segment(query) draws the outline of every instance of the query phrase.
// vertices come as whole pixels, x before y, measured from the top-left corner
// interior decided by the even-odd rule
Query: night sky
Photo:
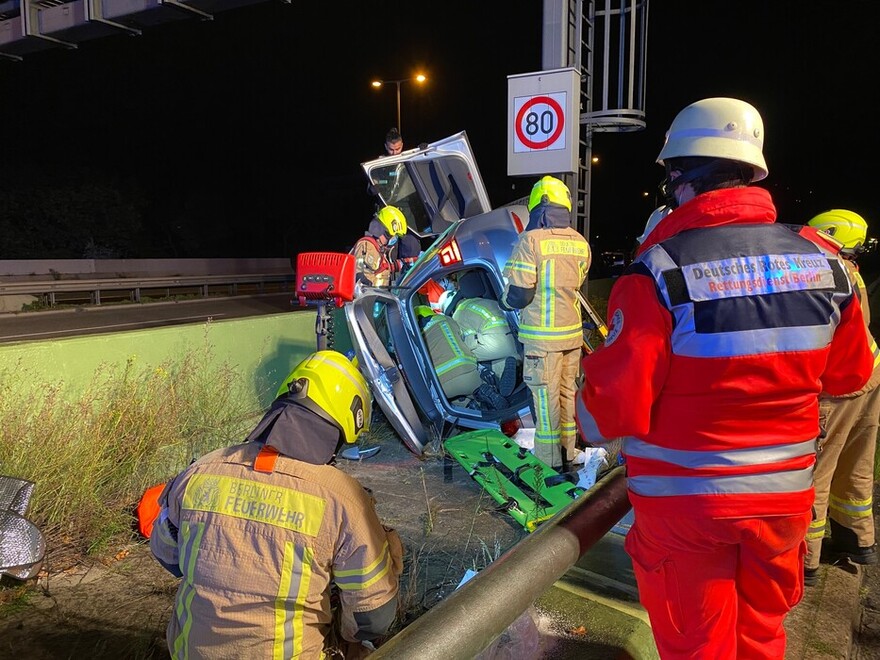
[[[3,233],[64,236],[68,228],[32,214],[25,227],[2,225],[11,198],[21,205],[25,189],[44,199],[53,186],[73,190],[85,182],[99,182],[140,231],[123,249],[127,257],[288,257],[300,251],[346,249],[364,232],[373,205],[359,163],[380,155],[385,131],[397,122],[394,84],[377,91],[368,84],[374,78],[401,79],[423,70],[429,77],[428,85],[402,84],[402,131],[407,148],[466,129],[494,205],[526,195],[534,179],[506,177],[507,76],[541,70],[542,2],[446,2],[286,3],[271,1],[216,14],[213,21],[185,20],[145,28],[141,36],[116,35],[80,43],[77,50],[54,49],[27,55],[22,62],[0,61],[0,120],[2,124],[0,224]],[[684,105],[707,96],[737,96],[753,103],[764,116],[769,177],[762,183],[773,192],[782,221],[800,223],[830,207],[850,208],[880,227],[876,204],[878,136],[869,85],[878,61],[875,45],[880,3],[868,0],[833,3],[805,0],[716,2],[652,0],[649,13],[646,131],[595,135],[590,239],[599,249],[630,248],[653,207],[662,169],[654,162],[671,119]],[[84,256],[77,233],[47,249],[34,237],[35,259],[66,249],[70,258]],[[93,242],[113,232],[111,218],[95,225]],[[71,222],[91,222],[82,206]]]

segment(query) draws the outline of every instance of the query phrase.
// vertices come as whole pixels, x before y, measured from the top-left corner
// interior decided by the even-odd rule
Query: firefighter
[[[846,396],[821,395],[819,403],[820,423],[826,434],[820,440],[814,476],[815,500],[813,508],[814,516],[807,534],[807,551],[804,570],[805,585],[811,586],[818,583],[818,570],[827,523],[830,518],[831,539],[825,553],[834,558],[845,557],[857,564],[877,564],[878,558],[875,537],[872,502],[874,460],[880,412],[880,353],[872,336],[871,340],[875,358],[873,375],[863,388]],[[807,225],[831,236],[839,245],[838,254],[843,258],[855,290],[860,299],[866,327],[871,323],[867,292],[856,261],[858,257],[876,246],[876,239],[867,240],[867,222],[858,214],[844,209],[835,209],[821,213],[810,220]]]
[[[372,286],[386,287],[395,283],[399,278],[417,259],[421,250],[419,239],[407,231],[407,223],[404,215],[397,207],[388,205],[379,209],[375,214],[364,237],[357,242],[352,250],[356,259],[356,268],[360,279]]]
[[[211,452],[189,466],[167,485],[160,498],[162,509],[150,539],[151,552],[172,574],[183,576],[167,631],[167,642],[172,658],[321,658],[332,620],[338,622],[338,632],[349,645],[345,658],[384,637],[395,617],[403,551],[397,533],[383,526],[377,516],[372,496],[354,479],[331,464],[337,451],[369,428],[371,400],[365,380],[345,355],[328,350],[315,352],[298,364],[285,382],[287,392],[278,397],[245,442]],[[331,595],[339,600],[336,612],[331,612]]]
[[[842,395],[865,386],[874,363],[859,304],[839,259],[824,255],[816,245],[776,221],[776,210],[768,190],[750,184],[766,177],[763,121],[754,106],[734,98],[707,98],[685,107],[673,120],[657,160],[667,175],[660,189],[672,211],[647,235],[633,262],[612,288],[608,305],[609,333],[603,345],[582,360],[584,381],[578,396],[578,426],[588,443],[600,445],[621,436],[634,521],[624,541],[661,658],[782,658],[785,654],[784,618],[803,596],[803,559],[814,494],[812,479],[819,425],[819,392]]]
[[[574,413],[575,394],[583,336],[581,313],[576,295],[585,280],[591,259],[590,248],[585,238],[570,226],[571,194],[564,182],[552,176],[544,176],[533,186],[528,203],[530,229],[520,234],[504,270],[505,285],[501,302],[507,309],[520,309],[519,339],[523,345],[523,378],[530,390],[536,422],[534,455],[554,469],[564,469],[575,459],[577,434]]]

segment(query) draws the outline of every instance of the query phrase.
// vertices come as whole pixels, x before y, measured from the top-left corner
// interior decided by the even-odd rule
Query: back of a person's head
[[[401,135],[396,127],[392,127],[387,131],[385,138],[385,143],[390,143],[399,141],[403,140]]]

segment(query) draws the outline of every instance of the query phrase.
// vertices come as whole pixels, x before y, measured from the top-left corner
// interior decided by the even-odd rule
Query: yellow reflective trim
[[[364,575],[374,570],[383,561],[384,561],[388,553],[388,542],[386,541],[379,555],[375,561],[366,567],[362,568],[345,570],[334,571],[334,575],[339,578],[360,575]]]
[[[849,500],[837,497],[831,494],[829,504],[830,509],[853,518],[860,518],[872,516],[872,498],[868,498],[863,500],[857,500],[853,499]]]
[[[274,605],[274,623],[273,660],[283,660],[300,657],[303,651],[303,637],[304,631],[303,618],[312,572],[313,550],[304,546],[301,551],[302,559],[301,564],[297,567],[297,554],[295,544],[288,540],[285,544],[279,584]],[[286,629],[289,621],[291,636],[288,640]],[[295,593],[290,592],[295,589]]]
[[[322,498],[291,489],[251,480],[201,474],[193,476],[187,484],[182,503],[182,509],[210,512],[272,525],[314,537],[319,534],[327,502]]]
[[[290,586],[293,574],[293,567],[295,559],[295,547],[292,541],[285,542],[278,589],[275,600],[274,625],[273,660],[285,660],[285,624],[287,620],[286,602],[289,595]]]
[[[586,242],[567,239],[557,239],[544,239],[540,241],[540,247],[542,255],[558,255],[577,256],[586,258],[588,254],[588,246]]]
[[[184,522],[180,531],[183,538],[183,547],[186,553],[186,562],[184,574],[184,584],[186,588],[186,593],[181,592],[177,603],[176,614],[178,622],[185,616],[185,622],[180,633],[174,642],[174,659],[179,660],[187,660],[189,648],[188,642],[193,620],[191,608],[196,592],[194,585],[194,574],[201,540],[205,530],[204,523],[193,523]],[[193,538],[192,529],[196,529],[195,538]]]
[[[296,603],[294,607],[293,627],[294,631],[294,647],[295,651],[292,657],[298,657],[302,650],[302,645],[304,629],[303,621],[305,606],[309,592],[310,582],[312,575],[312,565],[314,553],[311,548],[305,547],[303,551],[299,589],[296,596]]]

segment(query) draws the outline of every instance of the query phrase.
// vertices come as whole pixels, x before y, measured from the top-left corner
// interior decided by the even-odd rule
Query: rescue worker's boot
[[[513,392],[516,386],[517,374],[517,362],[514,356],[508,356],[505,360],[504,368],[500,377],[499,390],[502,396],[509,397]]]
[[[819,582],[819,567],[813,568],[804,567],[804,586],[816,586]]]
[[[857,537],[854,531],[832,519],[830,520],[831,538],[829,549],[833,556],[848,558],[851,562],[862,565],[872,565],[878,563],[877,542],[868,547],[859,546]]]

